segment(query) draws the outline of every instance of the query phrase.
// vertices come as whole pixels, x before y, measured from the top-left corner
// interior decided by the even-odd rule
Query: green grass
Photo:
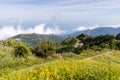
[[[13,49],[12,51],[12,48],[6,47],[3,48],[3,46],[0,46],[0,77],[9,73],[13,71],[21,69],[26,68],[30,66],[32,66],[36,64],[39,64],[47,62],[48,60],[40,58],[38,58],[34,56],[30,56],[26,59],[24,58],[14,57],[12,53]]]
[[[109,61],[115,63],[120,64],[120,51],[115,51],[113,50],[108,53],[110,54],[104,54],[101,56],[99,56],[95,58],[93,58],[94,60],[102,62],[108,62]]]
[[[28,57],[27,59],[23,58],[19,58],[12,56],[12,48],[6,47],[4,48],[0,46],[0,80],[119,80],[120,78],[120,51],[108,50],[97,51],[89,50],[84,51],[82,54],[78,55],[72,53],[68,53],[53,55],[52,58],[48,59],[38,58],[34,56],[33,55]],[[38,65],[39,66],[37,66],[34,65]]]
[[[53,61],[50,63],[41,67],[38,67],[24,71],[17,74],[13,74],[3,78],[3,79],[16,80],[119,80],[120,76],[120,65],[111,63],[110,65],[105,63],[99,62],[92,60],[86,60],[88,59],[82,60],[74,60],[70,59],[72,60],[59,60]]]
[[[12,55],[8,52],[6,52],[2,50],[0,50],[0,68],[4,67],[14,62]]]
[[[72,57],[70,56],[74,54],[67,55],[69,54],[64,55],[65,57],[61,59],[57,59],[46,64],[40,66],[40,65],[35,67],[27,68],[22,71],[21,69],[19,72],[20,73],[13,73],[9,74],[5,73],[0,79],[1,80],[6,80],[4,79],[11,80],[120,80],[120,62],[119,64],[120,58],[120,51],[116,51],[112,50],[112,51],[92,52],[86,51],[82,54],[77,56],[75,55]],[[69,56],[69,58],[66,57]]]

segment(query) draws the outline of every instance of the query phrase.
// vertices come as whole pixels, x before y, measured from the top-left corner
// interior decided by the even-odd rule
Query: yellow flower
[[[30,69],[30,72],[33,72],[33,69]]]

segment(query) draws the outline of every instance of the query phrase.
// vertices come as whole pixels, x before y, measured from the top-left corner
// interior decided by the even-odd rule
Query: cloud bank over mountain
[[[58,26],[48,27],[47,27],[45,23],[39,24],[34,27],[30,27],[26,29],[23,29],[23,25],[22,27],[21,23],[22,25],[22,21],[17,22],[20,23],[16,26],[5,26],[5,25],[1,28],[0,29],[0,33],[1,31],[0,36],[0,40],[9,39],[7,38],[12,37],[19,34],[28,34],[32,33],[41,34],[53,34],[58,35],[67,33],[67,31],[63,30],[61,30]],[[89,26],[79,26],[71,30],[74,31],[72,32],[79,31],[91,30],[101,27],[109,27],[116,28],[120,27],[120,25],[112,25],[100,26],[96,24],[97,25]]]
[[[35,26],[36,27],[25,29],[23,29],[22,26],[18,25],[16,29],[15,26],[4,26],[1,28],[0,29],[0,40],[3,40],[16,35],[21,34],[28,34],[32,33],[41,34],[55,34],[56,35],[65,33],[67,31],[64,31],[60,29],[57,27],[47,27],[47,29],[44,23],[40,24]]]
[[[96,25],[90,26],[79,26],[71,30],[76,31],[82,31],[87,30],[91,30],[101,27],[109,27],[116,28],[120,27],[120,25],[112,25],[100,26],[97,24]]]

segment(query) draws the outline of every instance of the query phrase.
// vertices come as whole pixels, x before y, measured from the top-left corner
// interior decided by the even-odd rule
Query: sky
[[[93,29],[99,27],[120,27],[120,0],[0,0],[0,31],[2,34],[0,33],[0,39],[6,39],[9,37],[14,36],[18,34],[30,33],[49,34],[68,34],[76,31],[80,31],[89,29]]]

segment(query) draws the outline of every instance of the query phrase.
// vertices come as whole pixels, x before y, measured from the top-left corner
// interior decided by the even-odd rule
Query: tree
[[[50,56],[56,52],[55,46],[57,45],[53,42],[51,41],[43,41],[41,42],[37,45],[33,51],[37,56],[41,57],[45,57]]]
[[[115,36],[113,35],[108,34],[106,35],[100,35],[96,37],[95,36],[93,42],[94,44],[93,45],[104,47],[102,46],[106,47],[109,47],[110,42],[114,40],[115,40]]]
[[[77,43],[77,39],[73,37],[70,37],[66,39],[62,42],[61,43],[62,47],[61,45],[61,48],[57,49],[57,52],[63,53],[64,52],[73,52],[74,50],[74,48]]]
[[[66,39],[62,42],[61,41],[62,46],[67,46],[74,47],[77,42],[77,39],[73,37],[70,37]]]
[[[120,50],[120,41],[117,41],[116,44],[117,49]]]
[[[108,48],[112,49],[115,48],[115,44],[113,43],[115,40],[115,36],[113,35],[108,34],[106,35],[101,35],[94,37],[92,37],[86,34],[87,35],[83,34],[82,34],[76,37],[79,38],[84,44],[85,45],[81,48],[85,49],[83,50],[87,49],[91,49],[95,47],[96,49],[99,48],[103,49],[104,48]],[[112,46],[112,44],[113,44],[113,45]]]
[[[116,35],[116,40],[120,40],[120,33]]]
[[[87,34],[81,34],[77,36],[77,40],[78,39],[83,42],[84,41],[90,38],[91,38],[93,37]]]

